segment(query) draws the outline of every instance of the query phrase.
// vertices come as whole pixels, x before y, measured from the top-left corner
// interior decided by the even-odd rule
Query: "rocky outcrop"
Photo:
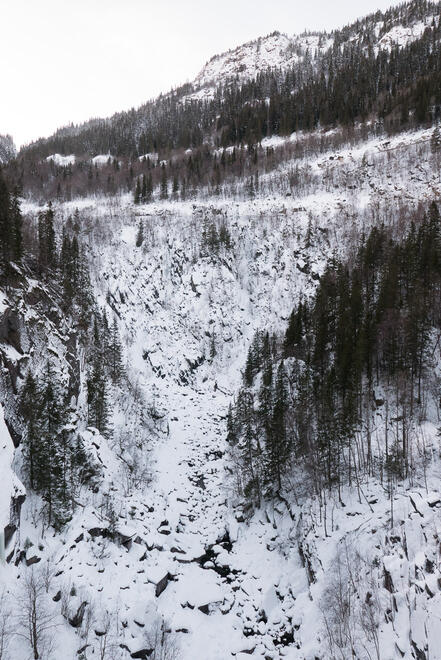
[[[0,405],[0,482],[2,485],[2,497],[0,501],[0,559],[5,561],[7,552],[9,561],[15,553],[15,544],[14,537],[16,541],[20,523],[20,513],[22,504],[25,498],[25,491],[23,486],[11,468],[14,454],[14,445],[4,418],[4,410],[3,405]]]
[[[69,622],[71,626],[75,628],[79,628],[82,624],[86,607],[88,605],[87,601],[83,601],[76,612],[73,616],[69,618]]]

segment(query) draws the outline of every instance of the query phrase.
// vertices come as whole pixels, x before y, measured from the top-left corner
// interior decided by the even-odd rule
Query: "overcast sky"
[[[330,29],[341,26],[367,13],[399,3],[392,0],[255,0],[109,0],[0,0],[0,133],[11,133],[18,145],[52,133],[58,127],[137,106],[152,97],[194,77],[210,57],[246,41],[279,30],[293,35],[306,29]]]

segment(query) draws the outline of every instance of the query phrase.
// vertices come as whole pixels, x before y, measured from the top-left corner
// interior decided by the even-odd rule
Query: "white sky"
[[[193,78],[211,56],[276,30],[293,34],[309,29],[330,29],[341,26],[367,13],[396,4],[396,0],[214,0],[0,0],[0,133],[11,133],[18,145],[52,133],[55,129],[72,121],[76,123],[92,117],[103,116],[138,105],[162,92]]]

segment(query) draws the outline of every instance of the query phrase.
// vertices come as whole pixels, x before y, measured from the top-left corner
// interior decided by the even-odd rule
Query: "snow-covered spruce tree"
[[[12,271],[11,267],[12,261],[17,264],[21,262],[23,254],[22,219],[17,187],[11,192],[0,169],[0,276],[7,284],[12,275]]]
[[[144,241],[144,229],[142,220],[141,219],[138,226],[138,230],[136,240],[136,247],[141,247]]]
[[[168,184],[167,169],[165,163],[162,163],[161,168],[160,194],[160,199],[164,200],[168,198]]]
[[[78,264],[77,287],[75,293],[75,299],[77,304],[76,319],[84,342],[86,342],[88,333],[92,322],[95,303],[90,279],[90,275],[84,250],[81,246],[79,252]]]
[[[64,524],[69,515],[69,489],[67,483],[71,477],[71,450],[64,426],[67,415],[65,403],[65,394],[54,376],[53,369],[48,361],[41,383],[36,381],[31,372],[27,373],[26,379],[20,394],[20,407],[25,426],[23,441],[23,455],[25,476],[31,488],[41,495],[45,503],[45,513],[48,524],[58,527]]]
[[[10,213],[12,229],[12,258],[15,263],[20,263],[23,256],[23,220],[20,206],[19,193],[19,189],[16,184],[13,189],[10,201]]]
[[[0,264],[2,273],[2,277],[6,279],[9,274],[9,267],[11,258],[12,228],[10,214],[10,193],[2,174],[0,170],[0,239],[1,243]]]
[[[107,349],[107,363],[109,367],[109,372],[113,383],[119,383],[123,375],[124,371],[122,355],[122,349],[116,317],[114,317],[110,333],[109,343]]]
[[[104,354],[97,338],[94,342],[93,353],[90,359],[87,381],[87,391],[88,421],[89,425],[99,430],[103,435],[107,435],[109,431],[109,414],[108,393],[107,376],[105,368]]]
[[[272,410],[270,426],[270,432],[266,436],[266,479],[280,490],[282,486],[282,476],[292,448],[289,445],[286,424],[286,415],[288,407],[288,392],[287,394],[286,372],[282,361],[279,365],[277,372],[274,389],[274,402],[272,406]]]
[[[38,387],[35,379],[30,369],[29,370],[20,394],[20,407],[22,416],[25,423],[25,433],[23,439],[23,454],[28,480],[32,489],[36,489],[37,481],[36,471],[39,460],[37,455],[40,450],[39,419]]]
[[[439,124],[438,124],[433,131],[431,138],[431,148],[434,153],[440,152],[441,148],[441,132]]]
[[[77,235],[75,233],[71,239],[65,226],[63,228],[62,241],[59,264],[61,283],[63,290],[63,299],[65,309],[71,311],[75,300],[78,299],[80,271],[80,255]]]
[[[259,506],[262,498],[262,492],[264,481],[264,455],[263,442],[260,438],[260,426],[255,411],[254,393],[250,390],[245,388],[239,392],[236,404],[234,417],[230,418],[230,430],[229,439],[236,457],[239,468],[239,472],[237,481],[239,489],[248,501],[253,505]]]
[[[46,271],[55,269],[57,265],[57,260],[56,241],[54,225],[54,213],[52,203],[49,201],[46,211],[41,212],[38,217],[38,232],[39,250],[38,261],[40,273],[42,275],[46,273]]]
[[[147,200],[147,184],[145,172],[142,177],[141,193],[141,197],[140,198],[142,203],[145,203]]]
[[[137,178],[136,185],[134,193],[134,202],[135,204],[139,204],[141,201],[141,186],[139,178]]]
[[[251,387],[255,377],[261,368],[262,360],[261,350],[262,338],[262,333],[258,330],[254,336],[247,355],[244,373],[244,383],[247,387]]]
[[[269,341],[269,336],[266,332],[263,339],[260,359],[263,365],[262,370],[262,380],[258,396],[258,409],[257,413],[259,422],[260,432],[263,438],[263,445],[266,450],[266,455],[268,462],[266,474],[266,480],[271,483],[274,477],[271,466],[273,462],[271,457],[273,453],[273,408],[274,400],[273,377],[273,366],[270,352]]]
[[[179,189],[179,179],[177,174],[174,174],[172,184],[172,197],[175,201],[178,197]]]
[[[149,172],[147,176],[143,175],[143,181],[141,197],[143,203],[147,203],[151,202],[153,193],[153,181],[151,172]]]
[[[61,431],[66,414],[64,403],[64,397],[60,387],[54,378],[52,367],[48,361],[40,390],[40,403],[39,438],[40,450],[37,454],[36,471],[37,488],[46,504],[48,524],[62,525],[64,514],[64,510],[62,475],[63,471],[62,466],[63,461],[61,447]]]

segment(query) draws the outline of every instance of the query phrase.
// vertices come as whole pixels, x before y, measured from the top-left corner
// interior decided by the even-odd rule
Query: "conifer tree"
[[[139,178],[137,178],[136,185],[134,193],[134,204],[138,205],[141,201],[141,186]]]
[[[8,278],[9,274],[9,268],[12,254],[13,234],[13,229],[11,221],[11,215],[10,211],[11,207],[10,195],[8,187],[0,169],[0,254],[0,266],[3,277]]]
[[[142,179],[141,193],[140,195],[142,203],[146,203],[147,199],[147,185],[146,178],[145,174],[143,174]]]
[[[78,307],[78,324],[80,329],[83,333],[87,333],[91,323],[94,301],[90,279],[90,275],[85,256],[84,249],[80,250],[77,245],[78,252],[75,252],[74,237],[73,244],[74,264],[76,261],[76,266],[74,266],[74,273],[76,270],[76,289],[74,293]]]
[[[70,309],[73,303],[75,288],[75,277],[73,261],[73,246],[65,227],[63,229],[62,242],[60,256],[60,266],[61,282],[63,289],[63,301],[66,309]]]
[[[164,200],[168,198],[168,185],[167,172],[166,168],[165,163],[162,163],[161,168],[161,173],[160,194],[160,199]]]
[[[90,426],[94,427],[103,435],[107,435],[109,431],[109,412],[106,373],[104,367],[103,355],[99,346],[95,346],[94,353],[87,380],[88,422]]]
[[[235,445],[238,439],[234,421],[233,410],[231,402],[228,409],[227,418],[227,442],[231,445]]]
[[[114,383],[120,382],[124,371],[123,367],[122,350],[116,317],[114,317],[113,323],[111,328],[109,350],[109,361],[108,359],[110,375]]]
[[[434,130],[431,137],[431,148],[434,153],[440,152],[441,148],[441,131],[439,125],[437,125]]]
[[[284,351],[286,356],[292,356],[296,354],[296,349],[298,350],[301,346],[303,337],[304,327],[304,321],[303,304],[301,300],[297,307],[291,313],[284,340]]]
[[[227,250],[231,249],[231,238],[230,233],[225,223],[222,223],[219,230],[219,242],[224,245]]]
[[[54,213],[51,202],[49,202],[47,210],[39,214],[38,221],[39,256],[39,264],[40,272],[43,273],[47,270],[56,268],[57,264],[56,243],[54,225]]]
[[[211,223],[208,229],[207,242],[207,246],[210,252],[214,253],[218,251],[219,245],[219,238],[216,225],[215,223]]]
[[[269,473],[271,479],[276,479],[279,491],[282,485],[281,478],[286,462],[289,457],[290,450],[288,442],[286,424],[286,415],[288,407],[288,397],[286,381],[286,373],[283,360],[278,368],[275,385],[274,394],[274,405],[272,415],[272,423],[271,434],[267,441],[266,447]]]
[[[179,179],[177,174],[176,173],[173,177],[172,191],[173,199],[176,199],[178,195],[179,189]]]
[[[262,384],[259,393],[259,402],[258,413],[264,441],[267,447],[271,446],[272,443],[273,425],[272,421],[274,397],[273,386],[273,367],[271,359],[266,359],[264,363],[262,374]]]
[[[216,348],[216,341],[214,332],[213,332],[210,339],[210,360],[213,361],[213,360],[216,356],[217,353]]]
[[[38,466],[41,462],[38,455],[40,449],[39,442],[40,438],[39,427],[39,395],[38,386],[30,370],[29,370],[26,376],[25,382],[20,393],[20,407],[21,413],[26,424],[26,429],[23,441],[23,452],[25,468],[28,475],[29,481],[31,488],[36,489],[39,482],[37,480],[36,469],[38,472]]]
[[[61,476],[60,457],[58,443],[59,435],[61,429],[63,412],[61,403],[62,399],[61,393],[53,377],[53,370],[48,362],[46,369],[44,381],[41,390],[40,422],[39,427],[41,448],[37,455],[38,459],[36,467],[38,489],[47,505],[48,523],[52,524],[54,515],[57,505],[57,492]]]
[[[20,206],[18,186],[15,186],[11,199],[10,214],[11,212],[11,221],[13,238],[11,248],[12,257],[15,263],[20,263],[23,255],[23,242],[22,227],[23,221]]]
[[[147,177],[146,190],[146,200],[144,200],[148,203],[152,200],[153,190],[153,181],[151,172],[150,171]]]
[[[144,231],[143,224],[142,220],[140,220],[136,239],[136,247],[141,247],[143,243],[144,239]]]
[[[255,427],[254,400],[253,393],[247,390],[242,390],[239,395],[236,408],[238,420],[238,425],[241,430],[239,444],[241,476],[243,483],[244,496],[260,505],[262,484],[262,453],[257,431]]]

